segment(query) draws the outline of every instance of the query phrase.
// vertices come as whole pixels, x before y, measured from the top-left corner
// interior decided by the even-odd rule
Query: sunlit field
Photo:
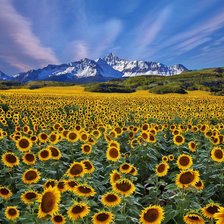
[[[105,224],[109,223],[122,224],[130,224],[134,223],[153,224],[165,223],[174,224],[196,224],[211,223],[224,224],[224,151],[223,146],[224,138],[224,97],[213,96],[208,93],[199,91],[191,92],[185,95],[175,94],[157,95],[144,91],[128,94],[106,94],[85,92],[81,86],[71,87],[51,87],[32,90],[25,89],[0,91],[0,204],[0,223],[14,223],[29,224],[54,223]]]

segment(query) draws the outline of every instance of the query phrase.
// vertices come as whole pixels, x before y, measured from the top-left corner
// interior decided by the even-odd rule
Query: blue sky
[[[190,69],[224,66],[224,0],[218,0],[114,0],[0,0],[0,70],[8,74],[13,74],[35,68],[43,67],[49,64],[56,64],[72,62],[86,57],[92,59],[103,57],[112,51],[121,58],[138,60],[157,61],[169,65],[181,63]]]

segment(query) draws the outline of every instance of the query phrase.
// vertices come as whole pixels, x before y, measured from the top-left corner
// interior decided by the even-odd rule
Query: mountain
[[[49,65],[43,68],[20,73],[13,76],[13,80],[20,82],[25,82],[39,80],[59,81],[68,82],[75,82],[77,83],[99,81],[105,81],[116,78],[129,77],[144,75],[163,75],[165,76],[179,74],[182,72],[187,70],[184,66],[180,64],[172,66],[167,66],[160,63],[155,62],[139,61],[130,61],[123,59],[121,59],[112,53],[109,54],[109,55],[103,58],[100,58],[94,61],[87,58],[74,62],[66,64],[56,65]]]
[[[167,66],[161,63],[154,62],[140,61],[136,60],[132,61],[128,61],[124,59],[121,59],[112,53],[110,53],[110,54],[102,59],[105,61],[116,70],[117,70],[123,73],[123,77],[130,77],[144,75],[174,75],[182,73],[182,72],[187,70],[187,68],[180,64],[179,64],[172,66]]]
[[[7,75],[1,71],[0,72],[0,80],[6,81],[10,81],[13,80],[13,77],[12,77],[8,75]]]

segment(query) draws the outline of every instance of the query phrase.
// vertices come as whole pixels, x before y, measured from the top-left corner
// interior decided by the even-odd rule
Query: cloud
[[[2,31],[0,37],[1,44],[0,49],[1,54],[0,57],[13,67],[21,71],[25,68],[32,68],[38,66],[43,66],[50,63],[58,63],[58,60],[51,48],[43,46],[40,40],[32,31],[32,27],[28,19],[19,14],[14,7],[11,0],[2,0],[0,10],[0,27]]]
[[[69,53],[68,57],[72,59],[73,60],[77,60],[88,57],[89,56],[89,52],[88,45],[85,41],[81,40],[74,40],[76,41],[72,41],[68,46],[67,53]]]

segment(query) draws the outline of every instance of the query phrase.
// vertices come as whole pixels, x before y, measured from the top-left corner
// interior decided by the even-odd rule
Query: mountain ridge
[[[167,66],[161,63],[148,61],[136,60],[132,61],[120,58],[111,52],[110,54],[102,58],[96,59],[98,60],[93,60],[86,58],[73,62],[65,64],[55,65],[48,65],[42,68],[30,70],[26,72],[22,72],[15,75],[11,77],[5,74],[1,76],[0,72],[0,80],[10,80],[22,82],[26,82],[40,80],[56,81],[73,82],[82,82],[82,80],[86,82],[89,79],[93,81],[104,81],[116,78],[131,77],[146,75],[158,75],[167,76],[179,74],[188,69],[181,64],[171,66]]]

